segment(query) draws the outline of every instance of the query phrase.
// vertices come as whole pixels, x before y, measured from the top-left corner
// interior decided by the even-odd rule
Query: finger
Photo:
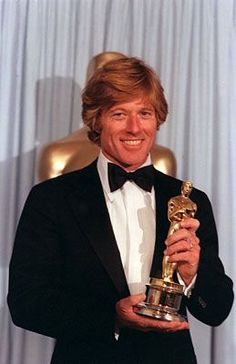
[[[139,295],[134,295],[126,297],[127,298],[122,299],[116,303],[116,311],[119,317],[123,319],[130,320],[134,319],[135,314],[136,315],[133,310],[133,307],[146,299],[146,296],[143,294],[137,294]]]
[[[174,331],[189,329],[189,323],[185,321],[184,322],[174,321],[170,322],[148,318],[141,316],[141,320],[140,320],[139,324],[142,329],[146,331],[153,331],[172,332],[176,332]]]
[[[133,306],[145,300],[146,297],[145,294],[141,293],[140,294],[132,295],[122,299],[116,303],[119,305],[124,306]]]
[[[175,243],[181,240],[188,240],[186,239],[190,238],[190,232],[186,229],[181,229],[168,236],[165,242],[166,245],[169,246],[170,246]]]
[[[175,254],[180,254],[178,253],[184,252],[191,251],[193,247],[193,244],[184,240],[182,240],[174,244],[169,246],[164,252],[164,255],[169,257]]]
[[[197,252],[182,252],[180,253],[174,254],[169,257],[169,262],[172,263],[187,263],[193,266],[197,265],[199,262],[199,253]]]
[[[199,239],[195,236],[191,236],[187,238],[182,240],[177,241],[167,246],[166,250],[164,251],[164,255],[168,256],[172,256],[171,255],[183,252],[191,252],[195,250],[198,251],[199,249]]]
[[[180,223],[180,231],[181,229],[181,228],[190,230],[191,231],[196,232],[198,229],[200,225],[200,224],[199,220],[192,218],[186,218],[188,219],[183,219]]]
[[[195,231],[185,228],[181,228],[172,234],[167,237],[166,242],[168,244],[173,244],[174,242],[182,239],[183,240],[189,238],[193,236],[196,236]]]
[[[184,322],[172,321],[173,322],[168,322],[167,324],[162,326],[162,331],[167,332],[174,332],[176,331],[189,329],[189,323],[185,321]],[[162,321],[161,322],[162,324]]]
[[[194,246],[199,244],[199,239],[196,235],[195,232],[190,231],[186,229],[182,229],[171,235],[166,239],[165,243],[167,247],[168,248],[177,243],[179,244],[179,243],[183,244],[182,248],[186,250],[188,250]]]

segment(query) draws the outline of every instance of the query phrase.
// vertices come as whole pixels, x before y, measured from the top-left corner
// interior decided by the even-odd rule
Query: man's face
[[[126,103],[120,103],[101,113],[100,120],[100,125],[101,131],[100,138],[101,148],[105,156],[114,163],[117,164],[128,171],[134,170],[141,166],[145,161],[155,140],[157,124],[154,107],[149,103],[144,102],[142,98],[138,98]]]

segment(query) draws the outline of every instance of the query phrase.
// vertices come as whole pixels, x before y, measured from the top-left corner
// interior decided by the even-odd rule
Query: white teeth
[[[125,140],[124,143],[130,145],[137,145],[141,143],[141,140]]]

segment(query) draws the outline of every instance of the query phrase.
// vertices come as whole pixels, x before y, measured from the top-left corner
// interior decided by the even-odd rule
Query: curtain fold
[[[220,254],[228,274],[235,280],[236,271],[234,262],[236,258],[235,242],[236,234],[236,150],[235,146],[236,134],[236,2],[232,0],[33,0],[0,0],[0,7],[0,202],[0,364],[49,364],[54,340],[16,328],[11,322],[6,303],[8,268],[16,225],[26,197],[32,185],[37,182],[38,156],[43,145],[53,140],[60,138],[77,129],[82,125],[81,117],[80,94],[85,82],[87,65],[91,57],[103,51],[116,51],[142,58],[158,72],[162,81],[169,104],[169,115],[167,123],[163,125],[158,135],[158,142],[173,150],[177,160],[177,176],[182,179],[188,178],[193,180],[195,186],[207,192],[213,204],[220,240]],[[236,361],[236,313],[234,308],[229,317],[220,327],[213,330],[191,318],[192,333],[199,364],[231,364]]]

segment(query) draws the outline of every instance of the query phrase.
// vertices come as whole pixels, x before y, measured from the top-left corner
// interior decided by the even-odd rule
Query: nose
[[[141,126],[139,118],[137,114],[136,113],[132,113],[128,116],[127,120],[126,127],[127,132],[129,132],[133,134],[137,134],[141,129]]]

